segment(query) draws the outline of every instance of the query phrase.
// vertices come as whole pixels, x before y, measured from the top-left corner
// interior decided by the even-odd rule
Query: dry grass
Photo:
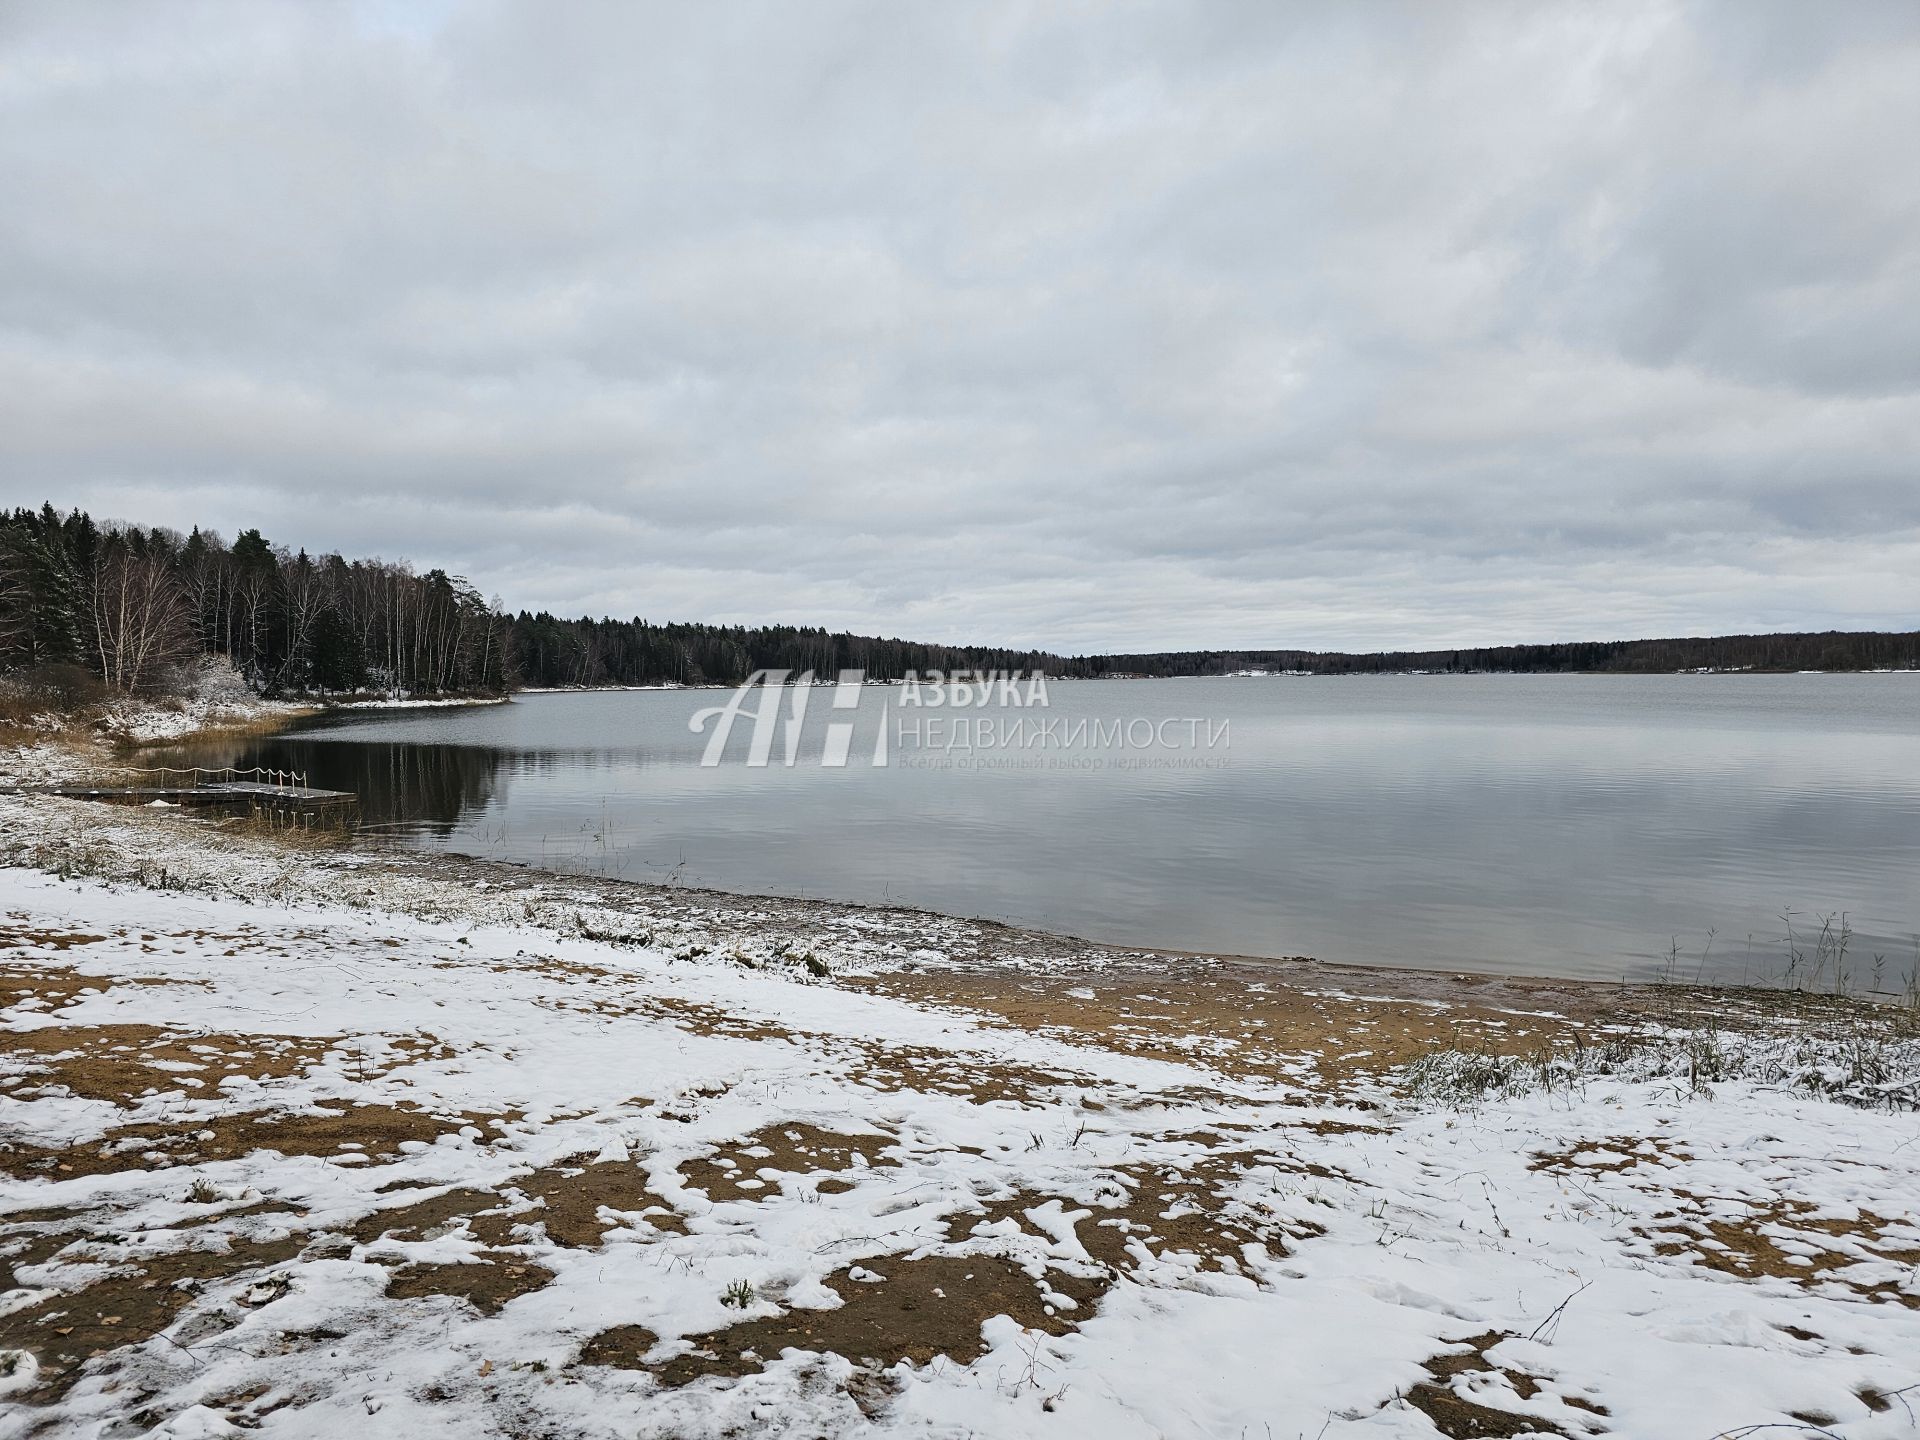
[[[849,1187],[840,1172],[890,1163],[883,1154],[894,1138],[881,1134],[840,1135],[802,1122],[771,1125],[722,1148],[714,1155],[689,1161],[681,1170],[687,1185],[700,1189],[715,1203],[769,1198],[780,1194],[782,1180],[824,1174],[820,1187],[825,1192]]]
[[[287,709],[245,718],[223,718],[204,723],[185,736],[149,738],[124,737],[120,742],[128,751],[136,753],[144,750],[262,738],[280,733],[298,721],[322,712],[325,707],[314,705]],[[153,708],[185,713],[188,707],[183,701],[158,701]]]
[[[1005,1314],[1027,1329],[1062,1336],[1090,1314],[1111,1280],[1052,1268],[1039,1280],[1013,1261],[995,1256],[928,1256],[876,1259],[830,1274],[824,1282],[844,1303],[832,1309],[791,1309],[687,1338],[690,1347],[656,1361],[649,1358],[656,1338],[642,1327],[626,1326],[594,1336],[581,1350],[584,1364],[650,1369],[663,1386],[676,1387],[707,1376],[737,1377],[754,1373],[788,1349],[841,1355],[876,1374],[906,1360],[922,1366],[942,1356],[964,1366],[984,1354],[983,1322]],[[1072,1309],[1063,1309],[1050,1295],[1072,1300]]]
[[[1715,1085],[1739,1081],[1798,1092],[1864,1108],[1920,1110],[1920,1028],[1910,1011],[1862,1001],[1828,1002],[1822,1023],[1785,1032],[1748,1025],[1729,1015],[1732,1029],[1706,1025],[1683,1031],[1647,1028],[1609,1035],[1596,1046],[1575,1041],[1518,1054],[1441,1047],[1420,1055],[1405,1066],[1400,1077],[1407,1094],[1418,1103],[1462,1108],[1539,1091],[1572,1090],[1607,1081],[1667,1081],[1683,1094],[1706,1097]]]
[[[210,1284],[269,1269],[290,1259],[302,1249],[303,1236],[256,1242],[230,1235],[210,1242],[209,1248],[173,1252],[136,1260],[118,1253],[122,1247],[58,1232],[42,1244],[57,1243],[75,1259],[111,1263],[113,1271],[75,1290],[52,1296],[0,1318],[0,1347],[24,1347],[34,1352],[41,1366],[33,1399],[43,1403],[59,1396],[80,1377],[82,1367],[96,1356],[138,1344],[168,1329]],[[111,1361],[99,1373],[111,1373]]]

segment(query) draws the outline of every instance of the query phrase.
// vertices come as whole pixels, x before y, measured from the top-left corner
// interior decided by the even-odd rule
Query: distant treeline
[[[287,550],[249,528],[229,543],[215,533],[97,523],[83,511],[59,512],[49,505],[0,513],[0,672],[84,670],[116,692],[155,691],[178,687],[185,662],[212,655],[228,656],[254,690],[269,694],[338,694],[368,691],[449,694],[495,694],[514,687],[737,684],[761,668],[831,675],[850,668],[882,680],[935,670],[1041,671],[1058,677],[1218,675],[1250,670],[1340,674],[1407,671],[1660,673],[1684,670],[1857,670],[1920,665],[1920,632],[1782,634],[1348,654],[1294,650],[1202,651],[1077,656],[995,647],[935,645],[789,626],[748,627],[504,614],[465,579],[436,569],[418,575],[405,564]]]
[[[1661,673],[1698,669],[1773,671],[1920,668],[1920,632],[1835,632],[1571,643],[1358,654],[1296,650],[1201,651],[1074,656],[983,647],[938,646],[794,627],[731,627],[604,620],[565,620],[523,613],[512,622],[511,652],[517,674],[524,684],[541,687],[737,683],[757,669],[772,668],[829,676],[841,668],[859,668],[877,680],[898,678],[907,672],[967,670],[1038,671],[1065,678],[1206,676],[1258,671],[1332,675],[1421,671],[1449,673],[1543,673],[1566,672]]]
[[[690,623],[653,624],[643,620],[570,620],[523,612],[511,622],[511,652],[521,684],[536,687],[690,684],[738,684],[758,669],[782,669],[830,678],[843,669],[860,669],[874,679],[897,679],[911,671],[979,669],[1067,674],[1077,662],[1043,652],[990,647],[944,646],[786,626],[732,627]]]
[[[1705,669],[1732,671],[1860,670],[1920,667],[1920,631],[1901,632],[1819,632],[1564,643],[1357,654],[1292,650],[1175,652],[1081,657],[1073,662],[1075,674],[1122,674],[1160,677],[1228,674],[1250,670],[1320,674],[1350,674],[1402,672],[1603,673],[1665,673]]]
[[[435,569],[419,576],[404,564],[290,552],[248,529],[229,544],[213,533],[97,523],[82,511],[61,514],[49,506],[0,514],[0,670],[56,673],[83,667],[112,691],[127,693],[178,689],[187,663],[207,655],[227,655],[256,692],[334,695],[372,689],[418,693],[497,693],[509,684],[505,620],[465,580]]]

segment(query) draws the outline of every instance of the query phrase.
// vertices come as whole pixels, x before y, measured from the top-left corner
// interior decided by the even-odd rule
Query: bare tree
[[[177,571],[188,596],[200,648],[208,654],[231,650],[229,614],[227,587],[228,560],[223,547],[218,547],[217,537],[212,545],[204,541],[184,558]]]
[[[117,548],[104,557],[95,569],[91,593],[92,634],[103,680],[113,689],[129,694],[151,683],[164,666],[180,659],[192,650],[188,599],[165,560],[155,555],[139,555]]]
[[[18,544],[11,543],[12,537],[0,533],[0,658],[12,657],[16,651],[30,649],[32,628],[32,601],[31,570]]]
[[[324,570],[313,564],[303,549],[296,558],[289,558],[283,550],[277,556],[280,565],[282,606],[286,629],[284,655],[275,685],[284,685],[291,679],[304,682],[311,663],[311,643],[314,626],[330,599],[331,586]]]

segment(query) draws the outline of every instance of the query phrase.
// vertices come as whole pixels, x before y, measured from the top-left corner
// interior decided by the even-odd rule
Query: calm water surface
[[[1269,678],[1051,683],[1046,710],[989,710],[994,717],[1058,720],[1067,739],[1078,721],[1202,720],[1225,737],[1172,752],[1056,742],[970,755],[931,743],[931,719],[981,713],[901,708],[902,691],[867,687],[856,711],[829,712],[830,691],[813,691],[794,766],[748,767],[744,716],[720,765],[706,769],[688,719],[726,691],[530,695],[498,707],[368,714],[224,753],[309,770],[314,783],[358,792],[365,819],[400,844],[648,881],[926,907],[1127,943],[1240,954],[1614,978],[1654,971],[1677,936],[1691,975],[1710,928],[1717,931],[1707,969],[1725,978],[1778,971],[1786,908],[1805,932],[1825,913],[1848,912],[1855,988],[1870,988],[1879,953],[1883,989],[1903,984],[1920,941],[1920,674],[1779,676]],[[854,723],[853,758],[844,769],[818,763],[832,720]],[[881,726],[893,741],[886,769],[865,763]]]

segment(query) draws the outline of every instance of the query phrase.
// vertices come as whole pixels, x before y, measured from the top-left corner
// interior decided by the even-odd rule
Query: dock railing
[[[110,773],[117,776],[150,778],[155,788],[201,788],[225,784],[250,783],[300,789],[309,788],[307,772],[256,766],[247,768],[225,767],[173,766],[139,767],[111,767]],[[177,786],[172,777],[180,777],[185,782]]]

